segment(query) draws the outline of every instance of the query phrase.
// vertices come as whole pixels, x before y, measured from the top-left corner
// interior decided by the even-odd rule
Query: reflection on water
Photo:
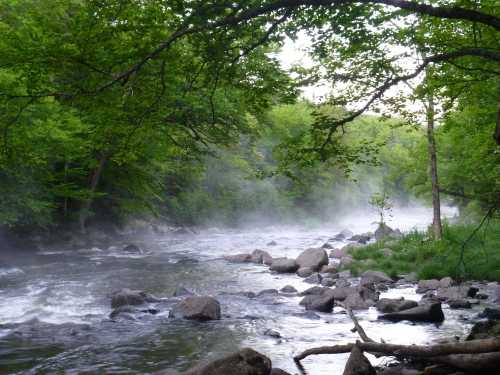
[[[331,226],[310,229],[283,227],[247,230],[207,230],[194,236],[173,238],[163,237],[136,240],[146,251],[142,254],[126,254],[121,251],[122,243],[110,249],[51,250],[25,256],[1,257],[0,269],[0,367],[4,373],[34,374],[75,373],[142,374],[166,368],[185,369],[197,362],[234,351],[239,347],[249,346],[269,356],[277,367],[296,373],[292,358],[294,354],[311,347],[344,343],[359,339],[351,330],[352,322],[339,307],[331,314],[319,314],[320,320],[303,316],[299,296],[266,296],[252,299],[230,293],[261,290],[293,285],[300,291],[312,286],[294,275],[276,275],[269,272],[267,267],[247,264],[240,265],[230,264],[220,259],[222,255],[250,252],[257,248],[265,249],[273,256],[295,257],[305,248],[321,245],[343,228]],[[161,307],[162,313],[141,320],[112,322],[106,319],[110,309],[110,296],[113,291],[123,288],[141,289],[161,297],[170,297],[175,289],[182,285],[197,293],[216,296],[223,308],[223,320],[215,322],[201,323],[168,319],[168,303]],[[464,333],[468,328],[459,315],[464,313],[445,309],[447,319],[440,328],[430,324],[416,324],[377,322],[377,310],[371,309],[357,314],[368,335],[377,340],[381,338],[394,343],[423,343]],[[309,357],[304,363],[311,373],[321,375],[341,373],[348,355]],[[419,298],[412,287],[389,290],[383,297]],[[358,232],[372,229],[368,222],[351,226]],[[266,329],[280,331],[281,339],[264,336]],[[415,219],[405,221],[400,216],[398,220],[407,231]],[[277,246],[265,246],[272,240],[277,242]]]

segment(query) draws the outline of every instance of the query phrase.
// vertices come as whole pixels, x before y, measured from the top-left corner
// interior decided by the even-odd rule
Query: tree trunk
[[[90,211],[93,201],[93,196],[95,192],[97,187],[104,168],[108,160],[108,155],[104,154],[100,157],[98,165],[93,171],[90,180],[89,191],[90,189],[90,195],[88,199],[84,201],[79,214],[79,223],[81,232],[84,234],[86,233],[86,223],[89,217]]]
[[[442,228],[440,206],[440,198],[438,176],[437,163],[436,146],[434,134],[435,116],[434,99],[431,93],[428,98],[427,109],[427,131],[428,147],[432,193],[433,215],[433,224],[432,224],[434,239],[439,241],[442,237]]]

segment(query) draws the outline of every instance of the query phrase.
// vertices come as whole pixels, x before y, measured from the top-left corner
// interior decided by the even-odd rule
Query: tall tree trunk
[[[435,117],[434,99],[431,93],[428,97],[427,110],[427,131],[428,147],[429,161],[432,190],[433,218],[433,224],[432,224],[434,239],[439,241],[442,237],[442,225],[441,220],[440,199],[438,175],[437,163],[436,146],[434,133]]]
[[[90,214],[90,210],[93,202],[93,195],[95,192],[102,174],[102,172],[108,160],[108,156],[104,153],[100,158],[97,167],[93,171],[90,180],[89,191],[90,189],[90,197],[84,201],[79,214],[79,219],[80,231],[85,234],[86,232],[86,223],[88,219]]]

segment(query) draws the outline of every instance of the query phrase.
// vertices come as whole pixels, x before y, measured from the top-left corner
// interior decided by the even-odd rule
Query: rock
[[[344,279],[338,279],[336,282],[337,289],[338,288],[343,288],[351,286],[351,284],[348,280]]]
[[[317,295],[308,295],[299,303],[305,306],[306,310],[309,310],[321,312],[325,312],[327,313],[332,312],[334,305],[334,297],[331,289],[326,288],[321,294]]]
[[[318,295],[322,293],[323,293],[326,288],[318,286],[314,286],[314,287],[309,288],[299,294],[301,296],[314,295]]]
[[[474,340],[479,339],[494,338],[492,337],[500,336],[500,322],[493,320],[489,320],[485,321],[482,321],[475,323],[466,339],[466,341]]]
[[[470,302],[466,300],[449,300],[447,303],[451,309],[470,309],[472,306]]]
[[[410,300],[406,300],[402,298],[400,299],[395,299],[381,298],[376,304],[376,308],[383,313],[390,313],[397,312],[410,309],[418,306],[417,302]]]
[[[275,338],[281,338],[281,334],[277,331],[271,329],[267,329],[264,333],[265,336],[267,336]]]
[[[297,276],[305,278],[311,276],[314,272],[311,268],[307,267],[302,267],[297,270]]]
[[[364,300],[360,294],[361,293],[353,293],[349,295],[346,298],[343,303],[346,308],[350,308],[353,310],[358,310],[367,309],[371,306],[373,306],[374,302],[370,300]]]
[[[291,375],[291,374],[281,369],[277,368],[273,368],[271,371],[270,375]]]
[[[111,301],[111,308],[115,309],[122,306],[131,305],[141,305],[147,302],[157,302],[160,300],[153,296],[143,291],[126,289],[126,288],[119,291],[113,293]]]
[[[472,288],[465,285],[455,286],[444,288],[439,289],[436,294],[437,298],[442,301],[467,299],[465,298],[469,297],[473,297],[475,294],[474,290],[478,291],[477,288]]]
[[[236,255],[232,255],[224,256],[223,259],[231,263],[248,263],[252,261],[252,256],[249,254],[234,254]]]
[[[278,295],[279,293],[277,289],[267,289],[263,290],[258,293],[257,292],[257,297],[260,297],[266,295]]]
[[[394,253],[390,248],[382,248],[377,251],[383,255],[383,256],[389,258],[387,257],[392,257]]]
[[[312,284],[320,284],[322,280],[322,276],[318,273],[315,273],[304,279],[304,282]]]
[[[280,289],[282,290],[279,290],[283,293],[297,293],[298,291],[294,287],[290,285],[287,285]]]
[[[131,253],[143,253],[143,250],[142,252],[141,248],[134,244],[129,244],[125,246],[122,251],[124,252]]]
[[[115,309],[110,313],[109,318],[111,319],[115,319],[118,317],[123,317],[128,320],[135,320],[135,316],[147,314],[156,315],[160,310],[152,308],[142,309],[138,308],[128,305],[124,305],[126,306],[121,306]]]
[[[330,287],[335,285],[335,279],[328,277],[321,279],[321,285],[326,287]]]
[[[195,294],[183,286],[178,286],[175,290],[173,294],[174,297],[191,296]]]
[[[329,258],[341,259],[343,257],[347,255],[347,251],[346,251],[342,249],[337,248],[330,251]]]
[[[328,255],[324,249],[320,248],[310,248],[301,253],[297,258],[296,261],[300,268],[304,267],[308,267],[315,271],[320,270],[322,266],[329,264]]]
[[[416,291],[418,293],[424,293],[431,290],[437,290],[440,286],[440,281],[435,279],[430,279],[432,280],[420,280]]]
[[[276,241],[275,242],[274,240],[269,242],[265,245],[270,246],[276,246],[278,245]]]
[[[352,277],[351,271],[350,270],[346,270],[346,271],[339,272],[338,274],[339,278],[343,279]]]
[[[190,296],[179,303],[174,305],[170,313],[171,317],[202,321],[211,320],[219,320],[221,317],[221,310],[220,303],[215,299],[211,297],[195,296]]]
[[[440,280],[440,287],[443,288],[451,287],[453,283],[453,279],[450,277],[445,277]]]
[[[376,371],[371,365],[369,361],[363,354],[356,344],[352,349],[344,370],[343,375],[376,375]]]
[[[347,255],[341,258],[339,263],[341,266],[345,266],[350,264],[354,262],[354,258],[349,255]]]
[[[362,273],[360,283],[362,285],[370,284],[374,284],[382,282],[392,283],[393,281],[388,275],[383,272],[379,271],[375,271],[369,270]]]
[[[182,374],[183,375],[269,375],[271,371],[272,365],[270,359],[259,353],[249,348],[245,348],[233,354],[216,360],[204,365],[199,365]]]
[[[378,283],[380,284],[376,284],[375,287],[377,291],[380,291],[385,292],[383,291],[388,291],[389,289],[387,285],[383,283]]]
[[[387,237],[401,237],[401,233],[399,230],[395,230],[391,228],[387,225],[383,223],[380,223],[377,229],[374,234],[377,241],[379,241]]]
[[[280,273],[293,273],[297,271],[299,267],[297,263],[296,263],[294,259],[283,258],[279,258],[277,259],[273,259],[273,261],[270,267],[270,270],[273,271]]]
[[[366,244],[371,238],[369,235],[365,234],[357,234],[359,235],[355,235],[347,239],[350,241],[357,242],[361,244]]]
[[[337,236],[341,235],[343,239],[348,238],[353,236],[354,234],[351,230],[347,229],[343,229]]]
[[[293,316],[314,320],[318,320],[322,318],[317,314],[312,311],[306,311],[304,312],[298,313],[294,313]]]
[[[500,309],[498,308],[494,308],[488,307],[483,310],[483,312],[478,315],[482,318],[484,318],[496,320],[500,320]]]
[[[353,287],[339,287],[337,286],[336,288],[332,289],[331,290],[335,300],[342,301],[343,301],[350,295],[357,292],[357,288]]]
[[[334,249],[334,248],[331,244],[327,243],[324,243],[321,247],[321,248],[326,249]]]
[[[259,264],[264,264],[268,265],[272,264],[273,257],[272,259],[271,255],[267,252],[262,250],[257,249],[252,252],[251,257],[251,262]]]
[[[320,271],[322,273],[328,273],[333,274],[337,272],[337,266],[334,264],[329,264],[324,266],[323,266]]]
[[[406,320],[418,322],[440,322],[444,321],[444,315],[441,307],[441,303],[437,302],[435,303],[429,303],[420,305],[416,307],[401,311],[400,312],[390,313],[379,316],[379,319],[383,319],[393,321],[399,321]]]
[[[412,283],[416,281],[417,279],[417,274],[416,272],[412,272],[404,276],[403,279],[406,282]]]

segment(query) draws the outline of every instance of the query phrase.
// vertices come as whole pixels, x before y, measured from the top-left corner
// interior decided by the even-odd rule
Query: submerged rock
[[[376,371],[371,365],[369,361],[363,354],[356,344],[352,349],[344,370],[343,375],[376,375]]]
[[[215,299],[211,297],[190,296],[174,306],[170,312],[170,317],[187,319],[192,320],[206,321],[207,320],[219,320],[221,317],[221,310],[220,303]]]
[[[328,255],[324,249],[320,248],[310,248],[301,253],[297,258],[296,261],[300,268],[306,267],[310,268],[314,271],[320,270],[322,266],[329,264]]]
[[[125,246],[122,251],[124,252],[131,253],[143,253],[142,249],[138,246],[134,244],[129,244]]]
[[[178,286],[175,290],[173,294],[174,297],[191,296],[195,294],[196,293],[194,293],[183,286]]]
[[[341,259],[343,257],[347,255],[347,251],[343,249],[336,248],[336,249],[331,250],[329,256],[331,258]]]
[[[278,245],[276,241],[273,240],[269,242],[265,245],[270,246],[276,246]]]
[[[143,291],[126,289],[126,288],[119,291],[114,292],[112,296],[111,303],[111,307],[114,309],[122,306],[131,305],[141,305],[147,302],[159,302],[159,299]]]
[[[390,313],[379,316],[379,319],[383,319],[393,321],[400,321],[405,320],[417,322],[434,322],[438,323],[444,321],[445,318],[441,307],[441,303],[437,302],[435,303],[431,303],[420,305],[416,307],[401,311],[400,312]]]
[[[296,288],[290,285],[287,285],[280,289],[280,291],[283,293],[296,293],[298,292]]]
[[[234,255],[228,255],[223,257],[223,259],[231,263],[248,263],[252,261],[252,256],[249,254],[236,254]]]
[[[277,258],[279,259],[274,259],[270,267],[270,270],[273,271],[280,273],[292,273],[296,272],[299,267],[295,260],[294,259],[284,258]]]
[[[182,375],[270,375],[272,366],[270,359],[263,355],[249,348],[245,348],[235,353],[230,355],[213,361],[207,364],[197,366],[183,373]]]

